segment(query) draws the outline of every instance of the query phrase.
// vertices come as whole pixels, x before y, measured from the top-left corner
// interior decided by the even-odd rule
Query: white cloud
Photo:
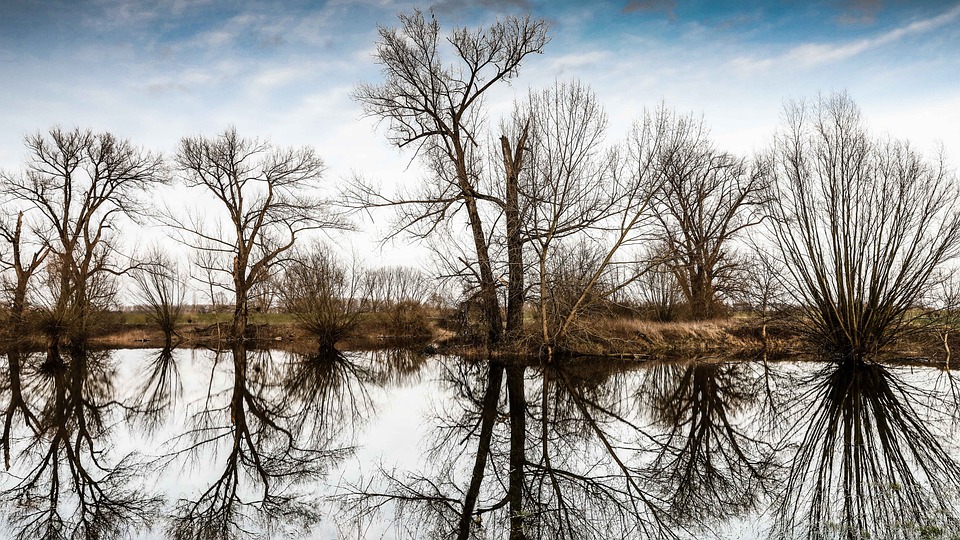
[[[549,61],[549,69],[558,74],[562,74],[568,71],[591,67],[605,62],[611,57],[610,53],[606,51],[588,51],[590,52],[572,53],[557,57]]]
[[[731,66],[741,72],[752,72],[763,71],[784,66],[807,69],[847,60],[871,50],[893,43],[911,35],[922,34],[946,25],[960,18],[960,5],[937,16],[916,21],[872,37],[844,43],[809,43],[792,48],[783,54],[771,57],[738,56],[731,61]]]

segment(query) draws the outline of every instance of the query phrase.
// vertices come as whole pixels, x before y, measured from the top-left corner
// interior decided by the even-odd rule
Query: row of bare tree
[[[400,17],[399,28],[381,28],[374,56],[383,69],[383,83],[358,85],[353,95],[369,115],[387,122],[389,141],[421,158],[427,175],[417,186],[394,193],[359,178],[350,182],[337,207],[366,210],[388,207],[397,212],[392,236],[406,234],[429,241],[441,257],[440,274],[460,278],[468,304],[476,306],[485,343],[493,349],[533,334],[548,353],[563,343],[582,315],[598,305],[645,299],[660,317],[671,317],[681,302],[689,318],[704,319],[722,315],[724,304],[741,296],[766,307],[778,292],[803,311],[806,328],[838,350],[865,351],[881,347],[910,323],[908,314],[944,276],[943,268],[960,249],[958,191],[944,160],[931,164],[904,142],[878,139],[868,133],[852,100],[842,93],[787,105],[784,121],[769,149],[748,160],[717,149],[702,119],[661,108],[645,112],[622,142],[607,143],[607,116],[593,92],[580,82],[558,83],[516,101],[511,115],[495,125],[489,121],[484,98],[490,90],[514,78],[525,59],[542,52],[548,40],[544,21],[511,17],[477,30],[459,28],[445,35],[435,17],[416,11]],[[196,273],[212,299],[229,296],[233,314],[228,336],[245,337],[253,298],[287,269],[285,291],[332,291],[329,281],[348,277],[323,250],[301,250],[300,263],[294,263],[295,243],[310,231],[350,229],[345,213],[320,196],[324,165],[312,148],[281,148],[240,136],[232,128],[215,137],[185,137],[171,162],[107,133],[56,129],[26,138],[30,157],[21,173],[2,173],[3,204],[10,219],[3,227],[13,322],[22,321],[32,276],[43,282],[44,328],[52,346],[85,343],[94,319],[116,294],[117,276],[133,270],[149,303],[164,302],[173,274],[162,264],[168,256],[135,257],[118,249],[121,217],[160,225],[196,254]],[[178,202],[146,204],[154,188],[177,178],[183,194],[196,189],[215,201],[218,212]],[[290,298],[288,304],[319,310],[321,299]],[[340,308],[356,298],[345,284],[335,301]],[[534,330],[523,322],[525,314],[533,314]]]
[[[911,309],[925,302],[960,247],[960,217],[957,185],[942,156],[931,164],[905,142],[879,139],[868,132],[853,101],[845,94],[822,96],[811,102],[789,102],[781,126],[768,148],[749,160],[716,149],[702,120],[661,107],[643,114],[622,143],[605,144],[607,117],[592,91],[577,82],[557,84],[516,101],[511,117],[494,126],[485,107],[485,94],[516,77],[523,61],[542,52],[548,41],[545,21],[511,17],[479,29],[458,28],[444,35],[435,16],[416,11],[400,17],[399,28],[381,28],[374,59],[382,66],[383,83],[359,85],[354,95],[370,116],[386,122],[388,139],[399,148],[412,148],[428,169],[426,179],[412,190],[392,195],[369,183],[355,181],[348,203],[359,208],[390,207],[398,210],[395,232],[430,239],[445,247],[450,274],[468,276],[486,322],[488,345],[508,344],[523,331],[524,302],[536,307],[539,338],[548,353],[561,344],[581,315],[596,301],[618,298],[641,280],[653,304],[669,308],[680,295],[693,319],[716,317],[738,292],[765,309],[779,297],[797,307],[804,328],[830,351],[859,354],[883,347],[911,325]],[[456,230],[462,225],[469,229],[469,247],[457,244]]]
[[[4,224],[3,230],[11,256],[4,266],[13,270],[13,320],[22,320],[31,279],[36,275],[43,285],[35,287],[35,304],[44,306],[42,325],[52,347],[84,345],[97,320],[115,299],[118,283],[115,277],[135,271],[141,272],[138,282],[162,295],[159,299],[169,301],[171,272],[160,268],[166,257],[157,254],[150,260],[121,251],[118,230],[129,221],[164,224],[186,245],[196,249],[198,265],[212,292],[227,290],[235,296],[230,336],[245,336],[251,292],[271,274],[272,266],[281,263],[299,235],[315,228],[346,228],[344,221],[330,212],[327,203],[315,195],[324,165],[312,149],[278,149],[259,141],[240,138],[232,128],[215,138],[195,137],[182,139],[172,167],[160,157],[108,133],[53,128],[49,133],[32,135],[26,139],[30,157],[21,173],[2,173],[2,191],[7,215],[17,215],[16,225]],[[159,206],[148,202],[158,186],[169,184],[176,175],[184,188],[204,190],[220,204],[221,212],[185,207],[182,200]]]

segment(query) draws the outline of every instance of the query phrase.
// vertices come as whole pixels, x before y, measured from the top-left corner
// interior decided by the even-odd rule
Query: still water
[[[960,538],[960,473],[955,432],[960,414],[960,380],[948,371],[923,366],[703,357],[644,362],[585,360],[550,367],[491,364],[398,351],[316,355],[240,349],[217,352],[202,350],[119,350],[50,358],[44,354],[9,354],[3,361],[4,450],[7,472],[0,476],[1,538],[456,538],[459,534],[474,538]]]

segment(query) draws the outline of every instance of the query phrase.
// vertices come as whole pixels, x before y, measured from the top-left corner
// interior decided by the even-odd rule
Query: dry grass
[[[751,318],[728,318],[703,321],[659,322],[627,317],[615,317],[583,321],[569,339],[565,347],[578,352],[592,354],[607,354],[696,351],[723,349],[727,351],[740,351],[760,349],[764,346],[759,320]]]

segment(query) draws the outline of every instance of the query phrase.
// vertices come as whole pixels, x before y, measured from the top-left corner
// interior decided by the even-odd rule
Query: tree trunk
[[[466,157],[458,138],[454,137],[453,142],[456,152],[456,166],[458,179],[466,208],[476,251],[480,278],[480,296],[487,325],[488,346],[495,347],[500,344],[503,333],[499,301],[496,290],[496,282],[494,277],[485,235],[483,229],[474,189],[469,180],[466,168]]]
[[[508,282],[506,328],[507,339],[513,341],[519,338],[523,328],[524,289],[521,226],[521,219],[519,205],[519,179],[528,127],[524,126],[523,130],[517,142],[515,152],[512,152],[509,140],[503,135],[501,140],[506,183],[506,235],[508,262]]]
[[[504,368],[502,364],[491,362],[489,366],[489,373],[482,406],[480,431],[476,455],[470,483],[464,501],[458,525],[457,540],[468,540],[474,511],[482,484],[491,443],[494,426],[496,422]]]
[[[506,369],[509,405],[510,425],[510,462],[508,495],[510,518],[510,540],[525,540],[526,536],[523,527],[525,519],[525,513],[523,507],[523,497],[526,432],[525,422],[526,406],[524,387],[524,374],[525,368],[521,366],[513,366]]]
[[[231,324],[230,335],[231,340],[238,341],[243,341],[246,336],[246,332],[248,323],[248,314],[246,293],[237,291],[235,307]]]
[[[234,311],[231,323],[230,334],[230,340],[237,342],[241,342],[245,339],[248,321],[248,292],[246,276],[246,259],[240,259],[245,254],[241,249],[241,256],[234,257],[233,277],[235,297]]]

